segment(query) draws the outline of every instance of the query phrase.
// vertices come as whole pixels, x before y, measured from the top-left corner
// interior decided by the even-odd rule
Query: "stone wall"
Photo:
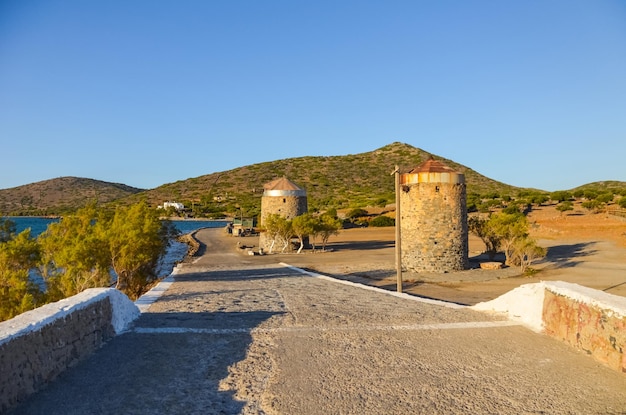
[[[598,361],[619,372],[626,373],[626,297],[617,296],[576,284],[560,281],[525,284],[491,301],[477,304],[471,308],[483,311],[493,311],[506,314],[511,320],[518,321],[535,331],[544,333],[588,354]]]
[[[563,341],[576,348],[585,352],[602,363],[619,372],[626,373],[626,317],[609,308],[600,305],[596,303],[573,298],[548,289],[545,293],[543,311],[544,330],[546,334]]]
[[[277,214],[287,219],[291,220],[297,216],[304,214],[308,211],[308,202],[306,196],[295,196],[285,195],[283,196],[263,196],[261,202],[261,215],[260,224],[262,228],[266,218],[271,214]],[[259,247],[268,252],[272,241],[262,232],[259,239]]]
[[[119,291],[111,289],[91,289],[77,295],[22,314],[10,320],[0,323],[0,414],[40,389],[68,368],[76,364],[102,346],[105,342],[124,330],[140,313],[134,304]]]
[[[401,232],[402,250],[402,267],[413,271],[444,272],[462,270],[468,268],[468,237],[465,183],[414,183],[403,185],[400,191]]]

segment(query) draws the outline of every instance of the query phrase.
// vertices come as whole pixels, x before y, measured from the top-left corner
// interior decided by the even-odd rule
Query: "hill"
[[[79,208],[94,200],[102,204],[131,204],[143,199],[154,207],[166,201],[175,201],[183,203],[197,214],[217,217],[225,213],[252,216],[258,214],[264,184],[284,175],[307,190],[310,211],[332,208],[342,209],[355,207],[382,206],[394,202],[394,182],[391,173],[397,164],[403,171],[415,167],[430,156],[443,161],[450,166],[465,174],[468,193],[509,195],[514,196],[524,190],[538,191],[518,188],[485,177],[468,167],[404,143],[395,142],[370,152],[340,156],[291,158],[255,164],[166,184],[150,190],[143,190],[124,185],[89,179],[66,177],[54,179],[8,189],[0,190],[0,214],[35,215],[59,214]],[[592,189],[605,188],[626,189],[626,182],[594,182],[577,188]]]
[[[0,214],[7,215],[58,215],[84,206],[90,201],[96,201],[100,203],[109,203],[143,191],[139,189],[122,184],[112,183],[92,179],[72,177],[61,177],[7,189],[0,190]]]
[[[484,193],[495,192],[515,195],[519,189],[488,178],[465,166],[404,143],[396,142],[370,152],[340,156],[291,158],[251,165],[164,185],[127,198],[125,202],[134,202],[144,197],[153,206],[168,200],[180,201],[195,209],[201,208],[206,213],[225,211],[232,212],[239,206],[247,216],[258,214],[264,184],[283,175],[307,190],[310,211],[331,207],[340,208],[382,205],[394,202],[394,181],[391,173],[396,165],[406,170],[416,166],[430,156],[443,161],[450,166],[465,174],[469,192]]]

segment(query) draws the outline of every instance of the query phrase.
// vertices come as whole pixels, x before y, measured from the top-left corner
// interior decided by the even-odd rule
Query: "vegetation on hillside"
[[[263,185],[283,175],[307,190],[309,210],[314,213],[333,209],[347,210],[356,208],[379,207],[394,203],[394,181],[391,173],[397,164],[403,172],[418,165],[430,156],[443,161],[451,167],[465,174],[466,179],[469,211],[484,211],[515,199],[518,203],[539,204],[551,199],[550,193],[541,190],[518,188],[488,178],[467,167],[404,143],[396,142],[370,152],[340,156],[290,158],[251,165],[167,184],[145,191],[127,186],[87,179],[71,178],[59,178],[0,191],[0,215],[64,215],[95,202],[101,207],[113,208],[119,205],[130,205],[144,200],[153,208],[167,201],[181,202],[188,208],[179,215],[214,218],[237,215],[249,217],[259,216]],[[591,183],[569,191],[573,194],[580,192],[590,195],[595,191],[598,195],[609,193],[625,196],[626,182],[607,181]]]
[[[112,183],[91,179],[72,177],[62,177],[7,189],[0,189],[0,214],[12,216],[37,216],[62,215],[75,212],[91,203],[104,204],[120,200],[130,195],[142,192],[144,190],[135,188],[122,184]]]

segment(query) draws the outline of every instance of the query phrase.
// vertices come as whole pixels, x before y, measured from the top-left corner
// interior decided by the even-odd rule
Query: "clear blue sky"
[[[498,181],[517,186],[560,191],[598,180],[626,180],[626,2],[597,0],[317,1],[108,0],[104,1],[0,0],[0,189],[63,176],[78,176],[146,188],[257,163],[301,156],[342,155],[368,152],[398,140],[460,163]]]

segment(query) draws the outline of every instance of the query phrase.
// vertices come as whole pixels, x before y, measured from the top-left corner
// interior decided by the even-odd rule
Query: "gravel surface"
[[[275,262],[286,258],[267,256],[248,256],[236,251],[219,231],[205,229],[197,234],[206,247],[203,255],[184,265],[170,288],[137,322],[133,330],[116,338],[83,363],[70,370],[15,411],[21,414],[156,414],[466,414],[626,414],[626,376],[602,366],[589,357],[557,341],[491,315],[464,308],[430,304],[309,276]]]

